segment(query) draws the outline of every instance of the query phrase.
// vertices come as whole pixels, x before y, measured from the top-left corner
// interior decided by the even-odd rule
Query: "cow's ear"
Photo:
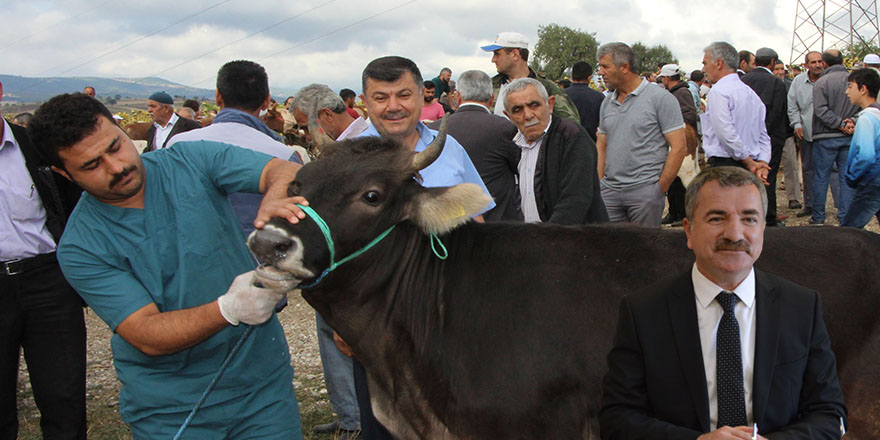
[[[465,183],[451,187],[435,188],[426,188],[416,196],[409,209],[408,218],[426,233],[433,233],[442,234],[470,220],[475,215],[481,212],[493,200],[477,184]]]

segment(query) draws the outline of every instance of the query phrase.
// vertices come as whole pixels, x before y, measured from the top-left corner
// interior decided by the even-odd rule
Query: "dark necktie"
[[[724,310],[717,332],[716,339],[717,346],[716,357],[716,375],[718,414],[717,427],[728,426],[734,427],[747,425],[744,394],[740,336],[739,326],[734,313],[735,307],[739,299],[736,295],[730,292],[724,291],[715,297]]]

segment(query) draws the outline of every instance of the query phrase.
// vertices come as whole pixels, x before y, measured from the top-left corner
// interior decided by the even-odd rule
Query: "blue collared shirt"
[[[462,183],[470,183],[477,184],[488,195],[490,194],[466,151],[455,138],[448,134],[442,153],[431,165],[420,171],[423,187],[450,187]],[[437,135],[437,131],[430,129],[420,121],[417,126],[420,136],[414,152],[422,152],[433,142]],[[372,136],[381,137],[374,125],[370,123],[368,128],[356,137]],[[479,215],[496,207],[494,199],[484,210],[475,215]]]
[[[769,162],[771,153],[769,136],[764,122],[766,111],[764,104],[753,90],[742,82],[737,74],[728,74],[718,81],[710,90],[707,100],[706,111],[701,117],[703,136],[703,148],[707,157],[723,157],[741,161],[749,157],[755,160]]]

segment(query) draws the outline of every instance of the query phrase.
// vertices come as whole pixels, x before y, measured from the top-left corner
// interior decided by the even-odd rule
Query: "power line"
[[[289,51],[334,34],[359,24],[363,23],[380,16],[401,8],[419,0],[411,0],[406,2],[359,20],[313,38],[299,43],[263,58],[258,59],[257,61],[262,61],[268,58],[274,57]],[[216,75],[193,83],[193,85],[201,84],[206,82],[213,81]]]
[[[331,0],[322,4],[282,20],[269,26],[263,28],[259,30],[227,44],[189,59],[151,75],[152,77],[156,77],[164,73],[208,55],[216,52],[238,43],[249,38],[297,18],[316,10],[336,1],[337,0]]]
[[[113,0],[108,0],[104,2],[99,4],[76,15],[70,16],[50,25],[51,26],[58,26],[69,21],[87,14],[91,12],[112,1]],[[38,34],[42,33],[42,31],[37,31],[16,40],[5,46],[0,51],[0,53],[6,52],[10,48]]]
[[[147,34],[113,49],[74,66],[68,69],[54,75],[53,77],[57,77],[97,60],[106,56],[117,52],[123,49],[143,40],[197,16],[202,14],[223,4],[227,3],[232,0],[224,0],[183,18],[171,24],[161,28],[153,32]],[[44,72],[39,75],[42,75]]]

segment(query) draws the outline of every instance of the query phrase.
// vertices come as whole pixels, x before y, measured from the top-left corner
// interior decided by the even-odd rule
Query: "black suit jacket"
[[[592,89],[588,84],[580,83],[575,83],[563,90],[577,108],[580,115],[580,123],[595,143],[597,136],[597,131],[599,120],[599,112],[604,96],[602,93]]]
[[[14,136],[19,145],[29,173],[42,202],[47,215],[46,224],[56,243],[60,240],[67,219],[77,203],[82,191],[78,185],[72,183],[62,176],[52,171],[48,160],[33,147],[25,129],[16,125],[10,124]]]
[[[614,345],[608,356],[609,370],[603,382],[603,402],[600,417],[602,439],[693,439],[709,431],[709,406],[691,275],[689,271],[684,274],[622,299]],[[818,293],[772,275],[756,271],[756,338],[752,393],[754,418],[761,434],[771,439],[839,439],[839,418],[846,414],[827,331],[822,318],[821,302]]]
[[[787,113],[787,96],[784,82],[763,68],[757,68],[741,78],[743,82],[753,89],[763,102],[766,108],[765,123],[768,134],[774,147],[783,145],[786,137],[788,124]]]
[[[465,149],[496,204],[495,208],[483,214],[485,221],[514,220],[522,221],[523,217],[520,211],[520,199],[516,181],[520,150],[512,140],[518,130],[509,120],[493,114],[483,107],[475,105],[460,106],[454,114],[448,116],[448,131]],[[440,121],[436,121],[428,125],[435,130],[439,128]]]
[[[165,148],[169,140],[176,134],[203,127],[200,122],[195,121],[182,117],[178,116],[178,119],[175,123],[172,129],[161,148]],[[154,143],[156,129],[156,125],[151,125],[147,132],[147,140],[148,144],[143,153],[156,150]]]

